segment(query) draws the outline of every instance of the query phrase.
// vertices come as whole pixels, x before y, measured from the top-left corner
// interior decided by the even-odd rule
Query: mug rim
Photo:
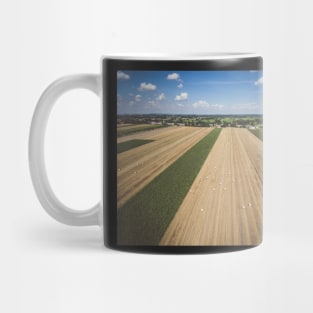
[[[107,54],[102,57],[102,60],[106,59],[121,60],[154,61],[173,61],[177,60],[182,61],[191,61],[212,60],[231,59],[246,58],[257,57],[261,57],[261,55],[257,53],[251,52],[197,52],[195,53],[179,53],[175,54],[155,53],[121,53]]]

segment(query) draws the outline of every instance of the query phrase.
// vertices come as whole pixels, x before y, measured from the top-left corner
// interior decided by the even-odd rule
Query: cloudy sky
[[[179,114],[262,114],[262,71],[119,71],[117,74],[117,114],[141,114],[156,113]]]

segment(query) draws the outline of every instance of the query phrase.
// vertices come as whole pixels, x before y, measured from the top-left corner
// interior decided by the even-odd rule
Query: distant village
[[[263,119],[262,115],[204,115],[200,116],[196,115],[164,115],[151,114],[147,115],[119,115],[117,118],[117,126],[140,124],[146,124],[168,126],[182,126],[205,127],[214,127],[218,128],[231,127],[255,129],[263,128]]]

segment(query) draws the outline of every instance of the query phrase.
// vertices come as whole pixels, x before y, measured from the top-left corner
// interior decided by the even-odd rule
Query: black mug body
[[[104,244],[110,248],[125,251],[161,253],[211,253],[236,251],[257,246],[262,242],[263,142],[263,113],[262,106],[263,63],[261,56],[249,54],[226,54],[201,58],[137,59],[112,57],[102,59],[103,174],[103,188],[102,193]]]

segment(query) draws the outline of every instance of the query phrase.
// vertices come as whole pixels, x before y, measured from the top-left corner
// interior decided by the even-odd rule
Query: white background
[[[0,180],[0,230],[1,250],[0,302],[1,312],[146,312],[285,312],[312,312],[313,308],[313,221],[312,184],[313,170],[312,127],[312,78],[313,52],[311,31],[313,27],[311,1],[265,0],[261,1],[243,0],[230,1],[170,0],[131,1],[113,0],[5,0],[0,3],[1,79],[0,125],[1,147]],[[37,100],[44,88],[57,77],[80,72],[99,72],[100,56],[107,53],[128,52],[201,52],[206,51],[249,51],[261,53],[264,58],[264,243],[255,249],[226,254],[188,256],[146,255],[114,252],[103,248],[100,230],[96,227],[76,228],[59,224],[46,214],[37,200],[31,184],[27,161],[27,144],[30,121]],[[97,202],[100,196],[100,144],[99,103],[96,97],[86,91],[76,91],[64,96],[55,107],[48,126],[46,152],[48,170],[52,185],[59,196],[67,204],[83,210]]]

